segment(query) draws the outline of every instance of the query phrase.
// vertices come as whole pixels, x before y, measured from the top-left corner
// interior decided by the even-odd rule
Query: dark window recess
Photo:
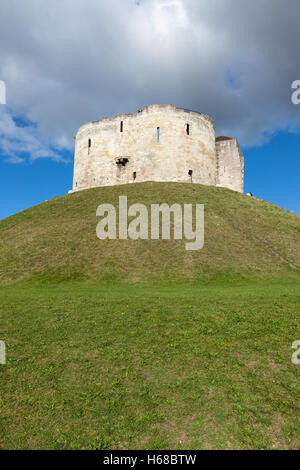
[[[190,135],[190,125],[188,124],[186,124],[186,134],[189,135]]]
[[[189,170],[188,173],[189,176],[192,176],[193,174],[193,170]]]
[[[91,146],[91,139],[89,139],[88,142],[88,148],[92,147]]]
[[[121,121],[120,124],[120,132],[123,132],[123,121]]]
[[[160,127],[157,127],[157,143],[159,143],[160,137]]]
[[[119,157],[116,161],[116,163],[119,168],[124,167],[126,166],[129,160],[128,158],[122,157],[120,159]]]
[[[136,177],[136,172],[133,172],[133,178],[135,181]]]

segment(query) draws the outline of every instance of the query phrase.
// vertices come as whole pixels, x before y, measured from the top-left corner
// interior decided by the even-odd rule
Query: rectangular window
[[[120,124],[120,132],[123,132],[123,121],[121,121]]]
[[[186,134],[189,135],[190,135],[190,125],[188,124],[186,124]]]
[[[133,178],[135,181],[136,177],[136,172],[133,172]]]
[[[160,135],[160,127],[157,127],[157,143],[159,143]]]
[[[88,146],[90,149],[91,145],[91,139],[89,139],[88,142]]]

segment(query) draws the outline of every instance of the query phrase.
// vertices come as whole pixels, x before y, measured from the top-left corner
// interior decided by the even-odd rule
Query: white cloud
[[[53,150],[50,145],[46,145],[41,142],[38,130],[34,125],[27,125],[24,127],[17,124],[7,109],[0,114],[0,139],[1,151],[11,163],[20,163],[24,161],[26,157],[32,160],[39,158],[50,158],[59,161],[64,161],[59,151],[63,149],[63,145],[57,146],[57,151]]]
[[[161,0],[62,0],[43,2],[36,0],[2,0],[0,4],[0,78],[6,82],[8,107],[14,115],[22,115],[37,125],[23,128],[15,124],[8,112],[1,116],[1,149],[12,159],[18,160],[22,154],[22,147],[32,158],[47,157],[58,159],[61,150],[73,150],[73,137],[80,124],[105,116],[109,117],[121,112],[133,112],[151,103],[170,103],[209,114],[214,118],[219,132],[237,136],[243,145],[260,143],[269,135],[281,129],[300,130],[300,108],[291,104],[291,83],[299,78],[300,62],[297,48],[300,41],[298,22],[300,14],[299,0],[281,0]]]

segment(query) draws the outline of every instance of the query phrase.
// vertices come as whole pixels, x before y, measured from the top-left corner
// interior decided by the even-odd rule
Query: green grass
[[[291,363],[292,343],[299,339],[300,285],[300,217],[265,202],[223,189],[196,185],[148,183],[118,187],[93,189],[49,201],[0,222],[0,338],[7,344],[7,364],[0,367],[0,448],[22,449],[299,449],[299,367]],[[205,203],[205,247],[199,252],[186,252],[181,241],[101,241],[96,238],[96,208],[102,201],[117,204],[119,194],[128,196],[129,203],[142,202],[148,205],[157,202]]]
[[[176,183],[143,183],[92,189],[54,199],[8,218],[0,222],[0,284],[35,279],[39,282],[49,282],[64,280],[112,280],[124,282],[160,282],[165,279],[170,282],[223,279],[236,279],[254,277],[292,276],[300,273],[300,217],[271,204],[222,188]],[[99,220],[96,216],[96,210],[99,204],[108,202],[117,206],[119,195],[128,195],[128,205],[136,202],[145,203],[148,207],[153,203],[205,203],[205,245],[201,251],[186,251],[184,241],[106,240],[101,242],[96,236],[96,225]]]
[[[73,284],[38,287],[5,287],[1,289],[1,337],[7,341],[7,365],[0,368],[1,390],[1,447],[13,449],[41,448],[120,449],[134,448],[205,449],[234,449],[299,448],[299,368],[291,363],[292,343],[299,335],[300,290],[298,284],[271,284],[267,282],[233,286],[211,286],[141,287],[110,284],[104,286]]]

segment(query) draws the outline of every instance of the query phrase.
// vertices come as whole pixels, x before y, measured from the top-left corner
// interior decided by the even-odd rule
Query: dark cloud
[[[300,15],[300,0],[205,0],[146,0],[137,2],[133,0],[53,0],[47,3],[36,0],[1,0],[0,7],[0,78],[6,82],[8,107],[0,107],[0,135],[4,151],[16,159],[25,140],[27,152],[34,158],[43,157],[59,158],[60,151],[73,146],[73,135],[81,124],[105,116],[109,117],[121,112],[133,112],[151,103],[169,103],[203,112],[212,116],[220,133],[238,136],[242,145],[252,145],[262,142],[278,130],[300,131],[300,108],[291,104],[291,83],[300,77],[300,62],[297,48],[300,43],[299,19]],[[12,124],[12,114],[21,115],[38,125],[25,127],[20,133],[18,126]]]

